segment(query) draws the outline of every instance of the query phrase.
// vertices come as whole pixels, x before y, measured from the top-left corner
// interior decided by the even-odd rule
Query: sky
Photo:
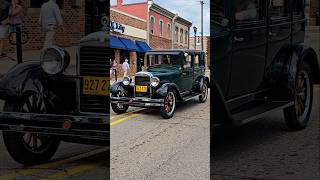
[[[190,30],[190,36],[194,36],[193,26],[194,26],[198,27],[197,36],[201,34],[201,9],[200,0],[154,0],[155,3],[161,6],[174,13],[178,13],[179,16],[193,23],[193,24]],[[204,35],[210,35],[210,0],[203,0],[205,4],[204,5],[204,16],[203,21],[204,19]],[[133,3],[147,1],[145,0],[123,0],[125,4],[129,3]],[[111,5],[112,5],[116,4],[116,0],[110,0]]]

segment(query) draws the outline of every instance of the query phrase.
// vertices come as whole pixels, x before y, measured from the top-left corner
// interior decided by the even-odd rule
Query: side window
[[[271,0],[270,5],[270,15],[271,19],[276,19],[284,17],[288,17],[289,15],[289,2],[286,0]]]
[[[293,0],[293,12],[294,16],[299,16],[303,15],[304,8],[305,4],[304,6],[304,1],[302,0]]]
[[[194,55],[189,55],[185,57],[185,59],[183,67],[186,68],[191,68],[192,56]]]
[[[200,55],[195,55],[193,65],[193,67],[199,67]]]
[[[259,13],[259,0],[238,0],[235,7],[235,19],[237,23],[245,22],[249,21],[262,19],[262,15],[261,17]],[[261,14],[262,12],[262,11],[260,12]]]

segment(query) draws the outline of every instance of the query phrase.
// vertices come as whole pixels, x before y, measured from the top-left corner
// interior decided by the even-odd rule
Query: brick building
[[[78,44],[80,39],[86,35],[97,30],[101,25],[100,19],[102,14],[108,14],[109,10],[107,8],[109,5],[109,1],[105,0],[57,0],[57,4],[59,5],[64,21],[63,29],[58,29],[56,36],[56,44],[63,47],[70,46]],[[23,6],[25,10],[25,15],[23,21],[23,31],[26,31],[29,35],[29,39],[27,43],[23,45],[23,50],[38,50],[42,48],[45,39],[44,34],[39,24],[40,8],[43,3],[47,2],[47,0],[23,0]],[[11,45],[6,46],[9,50],[13,50],[13,46]]]
[[[134,16],[144,20],[147,26],[146,28],[147,42],[152,49],[170,49],[174,48],[189,49],[189,34],[192,23],[164,8],[155,3],[151,0],[147,0],[143,2],[126,4],[123,3],[123,0],[117,0],[116,5],[111,6],[112,9]]]

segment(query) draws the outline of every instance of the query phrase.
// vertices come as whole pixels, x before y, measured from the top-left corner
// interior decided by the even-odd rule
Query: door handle
[[[234,36],[234,41],[237,42],[243,42],[244,40],[244,38],[242,37],[238,37]]]

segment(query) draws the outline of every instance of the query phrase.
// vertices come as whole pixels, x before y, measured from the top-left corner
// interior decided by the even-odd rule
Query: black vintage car
[[[112,110],[119,114],[126,112],[129,106],[144,107],[158,107],[160,111],[161,116],[166,119],[173,117],[176,107],[176,101],[186,101],[196,97],[198,97],[200,102],[206,102],[208,95],[209,78],[205,76],[205,54],[203,51],[189,50],[153,50],[146,53],[148,68],[135,74],[134,81],[129,77],[126,77],[121,81],[115,83],[110,87],[111,99],[110,97]]]
[[[68,75],[64,72],[69,65],[70,56],[67,51],[59,47],[51,47],[42,51],[41,58],[34,61],[28,61],[15,66],[0,79],[0,99],[5,101],[4,112],[0,112],[0,128],[3,132],[4,143],[10,155],[18,162],[25,165],[31,165],[43,163],[49,160],[55,153],[59,145],[60,141],[64,141],[104,146],[108,146],[109,142],[109,78],[110,58],[114,51],[109,48],[108,32],[98,32],[89,35],[82,39],[77,48],[76,71],[76,75]]]
[[[213,55],[211,77],[212,81],[213,107],[212,111],[214,124],[227,124],[242,125],[248,122],[259,118],[266,114],[283,108],[285,120],[290,130],[300,130],[306,127],[308,123],[312,107],[313,97],[313,84],[320,84],[320,78],[319,65],[315,50],[307,46],[304,42],[306,19],[304,12],[305,1],[301,0],[262,0],[258,1],[242,0],[214,0],[211,5],[212,14],[211,17],[211,40],[212,44],[211,49]]]

